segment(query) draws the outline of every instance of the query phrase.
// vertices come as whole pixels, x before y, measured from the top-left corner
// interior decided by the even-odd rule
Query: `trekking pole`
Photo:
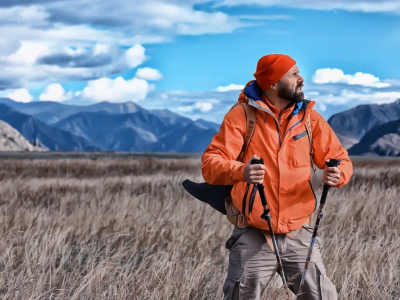
[[[303,289],[306,276],[313,249],[317,235],[317,233],[321,219],[323,218],[323,214],[322,211],[326,202],[328,192],[331,186],[324,184],[318,213],[318,216],[316,220],[311,241],[306,259],[305,266],[302,276],[298,292],[297,297],[299,297]],[[332,159],[330,159],[330,161],[326,163],[328,167],[336,167],[340,164],[340,160]]]
[[[264,185],[262,184],[257,184],[257,188],[259,192],[262,204],[264,211],[260,218],[264,219],[268,223],[269,231],[271,234],[273,245],[275,251],[276,257],[278,263],[278,267],[281,272],[281,274],[284,286],[286,287],[287,284],[285,275],[284,274],[283,266],[279,252],[275,236],[273,231],[271,219],[270,213],[269,215],[270,210],[268,209],[267,202],[264,190]],[[262,157],[258,160],[253,160],[252,159],[251,164],[264,164]]]

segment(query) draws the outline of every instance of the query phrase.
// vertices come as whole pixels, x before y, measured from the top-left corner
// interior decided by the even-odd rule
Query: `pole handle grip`
[[[260,160],[254,159],[250,162],[252,163],[250,164],[260,164],[264,165],[264,163],[263,158],[258,159]]]
[[[334,159],[330,159],[328,163],[327,161],[326,165],[329,167],[338,167],[336,166],[340,165],[341,160]]]
[[[323,188],[323,192],[321,198],[320,204],[325,204],[327,199],[327,195],[329,190],[331,186],[324,184]],[[325,164],[329,167],[338,167],[336,166],[340,165],[341,160],[333,159],[331,159]]]

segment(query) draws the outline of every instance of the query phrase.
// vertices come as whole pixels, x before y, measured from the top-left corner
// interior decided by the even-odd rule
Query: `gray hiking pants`
[[[262,230],[250,227],[242,229],[235,226],[232,235],[225,244],[226,248],[230,250],[227,277],[223,286],[224,300],[258,300],[262,298],[263,293],[272,277],[277,272],[278,266],[274,252],[271,248]],[[313,227],[303,226],[302,228],[294,231],[288,235],[284,234],[276,234],[276,238],[284,269],[285,276],[289,284],[289,288],[293,293],[297,294],[298,289],[304,267],[309,245],[311,240]],[[335,287],[326,274],[325,268],[321,258],[322,239],[318,236],[316,241],[307,273],[303,293],[298,299],[305,300],[337,300],[337,295]]]

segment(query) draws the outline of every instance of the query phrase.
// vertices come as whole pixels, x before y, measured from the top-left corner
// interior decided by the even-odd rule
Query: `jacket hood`
[[[262,96],[263,92],[261,88],[258,84],[256,80],[252,80],[247,83],[245,87],[242,91],[238,99],[239,104],[240,103],[246,102],[250,105],[263,110],[269,110],[268,106],[262,101]],[[306,110],[308,106],[313,107],[316,101],[308,100],[303,100],[302,102],[296,103],[292,113],[293,116],[299,114],[302,109]]]

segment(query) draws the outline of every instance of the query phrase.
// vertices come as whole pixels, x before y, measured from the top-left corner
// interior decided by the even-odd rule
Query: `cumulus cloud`
[[[30,41],[45,42],[49,45],[60,45],[74,47],[92,45],[97,42],[108,44],[118,44],[122,46],[130,47],[135,44],[169,42],[176,36],[181,34],[190,35],[230,33],[236,29],[260,23],[250,21],[248,17],[234,16],[218,11],[209,12],[193,7],[197,4],[203,3],[203,0],[190,1],[178,0],[151,0],[143,1],[135,0],[128,3],[124,0],[115,0],[111,2],[96,0],[81,1],[77,0],[61,1],[44,1],[26,0],[22,1],[8,1],[8,5],[0,5],[0,27],[5,25],[7,30],[2,31],[4,37],[14,45],[7,46],[15,49],[15,41]],[[0,47],[0,54],[11,50]]]
[[[333,112],[353,107],[360,104],[385,103],[390,103],[400,98],[400,80],[389,80],[384,80],[391,85],[386,87],[366,86],[349,84],[345,82],[320,84],[306,81],[304,85],[304,92],[306,97],[316,101],[315,109],[328,118]],[[221,123],[225,115],[234,104],[236,104],[241,90],[228,90],[224,92],[218,92],[216,89],[212,91],[198,91],[194,92],[181,90],[169,91],[165,91],[158,93],[150,93],[146,98],[146,108],[150,109],[154,108],[167,107],[172,111],[193,119],[200,118],[204,118],[219,123]],[[211,103],[212,107],[208,104],[203,103]]]
[[[47,46],[39,43],[26,42],[22,42],[20,47],[16,52],[11,54],[8,57],[9,62],[19,64],[31,64],[35,63],[38,57],[44,55],[49,54],[50,50]],[[2,60],[7,60],[7,58],[3,57]]]
[[[0,56],[0,67],[4,70],[0,74],[0,89],[18,88],[28,86],[32,83],[39,82],[43,82],[56,83],[64,81],[68,81],[91,80],[118,74],[140,65],[146,60],[145,49],[143,46],[138,44],[125,50],[115,45],[97,44],[89,48],[79,47],[77,48],[65,47],[61,49],[52,49],[46,45],[28,42],[23,42],[17,51],[7,56]]]
[[[0,24],[11,25],[25,24],[29,22],[31,24],[36,26],[46,24],[46,20],[49,16],[49,15],[43,6],[31,5],[25,7],[23,6],[18,6],[18,3],[15,3],[15,1],[9,1],[11,7],[5,8],[1,8],[1,1],[0,4]],[[12,4],[17,5],[15,6],[11,5]]]
[[[213,103],[209,102],[205,102],[199,101],[194,104],[195,105],[187,106],[183,106],[178,109],[181,112],[192,112],[196,110],[197,110],[204,113],[204,112],[208,112],[212,110],[213,108]]]
[[[293,8],[297,8],[321,10],[331,10],[338,9],[350,11],[355,11],[371,13],[375,12],[390,13],[400,13],[400,2],[396,0],[386,0],[382,1],[368,0],[326,0],[322,1],[306,0],[248,0],[244,2],[240,0],[223,0],[216,6],[227,6],[250,5],[257,5],[266,7],[273,6],[281,6]]]
[[[138,35],[147,36],[158,36],[166,38],[179,34],[187,34],[194,35],[212,33],[226,33],[241,27],[249,25],[241,21],[239,17],[229,15],[219,11],[209,12],[198,9],[194,9],[194,5],[205,2],[202,0],[193,1],[175,0],[166,0],[162,1],[154,0],[143,1],[137,0],[132,1],[128,3],[123,0],[115,0],[111,2],[106,2],[98,0],[78,1],[80,0],[69,0],[70,5],[66,6],[61,3],[52,3],[45,6],[50,14],[50,18],[69,25],[84,24],[89,24],[93,26],[104,26],[116,28],[126,28]]]
[[[238,90],[242,90],[245,86],[243,85],[231,84],[227,86],[220,86],[216,88],[216,91],[221,92],[233,91]]]
[[[154,81],[162,80],[163,78],[163,77],[159,70],[146,67],[148,68],[141,68],[137,70],[136,77],[147,80]]]
[[[28,89],[23,88],[21,89],[17,89],[12,92],[8,94],[6,94],[6,97],[18,102],[22,102],[24,103],[31,102],[33,99],[32,95],[29,93]]]
[[[313,82],[318,84],[337,83],[344,83],[350,85],[359,85],[367,87],[373,87],[380,88],[389,87],[390,85],[389,83],[380,81],[380,79],[371,74],[360,72],[358,72],[353,75],[345,74],[342,70],[335,68],[326,68],[322,69],[318,69],[313,76]]]
[[[155,0],[143,1],[135,0],[128,3],[124,0],[115,0],[111,2],[96,0],[81,1],[77,0],[63,1],[31,0],[16,0],[14,1],[0,1],[0,29],[2,33],[0,40],[0,68],[4,71],[0,75],[0,90],[16,88],[27,88],[32,83],[39,82],[54,83],[70,81],[93,80],[123,73],[129,69],[135,68],[146,62],[144,43],[158,43],[171,41],[178,35],[195,35],[229,33],[239,28],[256,25],[265,20],[287,18],[282,15],[253,18],[247,15],[232,15],[216,10],[204,10],[195,6],[210,1],[200,0]],[[141,70],[138,75],[149,80],[159,80],[161,74],[142,74]]]
[[[127,50],[125,53],[125,57],[129,67],[134,68],[138,66],[143,63],[146,57],[145,54],[145,48],[141,45],[135,45]]]
[[[318,101],[324,103],[324,104],[339,105],[347,104],[351,107],[360,104],[371,104],[376,103],[381,104],[386,103],[390,103],[396,100],[396,99],[400,99],[400,92],[396,91],[392,91],[382,92],[376,91],[369,93],[363,93],[346,89],[342,89],[338,94],[330,94],[320,95],[317,100]]]
[[[51,101],[60,102],[62,101],[71,99],[73,95],[72,92],[66,92],[64,88],[63,88],[60,84],[56,83],[55,84],[51,84],[47,86],[47,87],[41,95],[40,94],[39,100],[44,101]]]
[[[81,92],[77,92],[75,96],[85,100],[89,100],[97,102],[104,101],[114,102],[137,101],[144,99],[148,93],[154,89],[154,85],[150,84],[145,80],[137,78],[126,80],[120,76],[115,79],[103,78],[96,80],[89,81],[86,87]]]
[[[305,82],[304,87],[304,94],[316,102],[315,109],[319,111],[328,118],[334,112],[345,110],[361,104],[377,104],[390,103],[400,98],[400,80],[389,79],[382,81],[377,77],[372,74],[358,72],[353,75],[345,75],[341,70],[335,69],[324,69],[323,73],[316,71],[313,82]]]

